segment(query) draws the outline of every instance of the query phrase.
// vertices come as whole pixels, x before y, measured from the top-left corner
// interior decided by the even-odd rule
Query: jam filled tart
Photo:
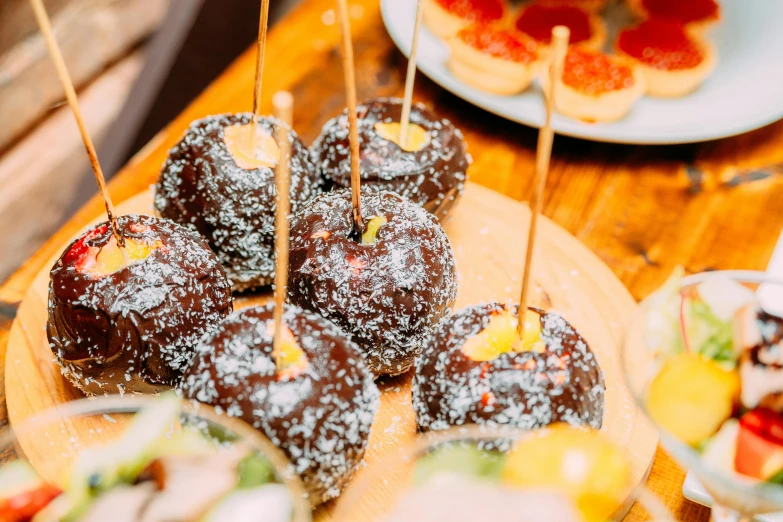
[[[453,37],[447,40],[451,52],[448,62],[448,67],[455,76],[466,83],[481,90],[501,95],[512,95],[525,91],[535,77],[535,68],[540,58],[535,40],[518,31],[487,24],[475,24],[461,30]]]
[[[651,96],[662,97],[681,97],[695,90],[707,79],[714,69],[717,61],[715,50],[709,42],[687,31],[683,24],[654,19],[644,21],[635,27],[622,30],[617,40],[616,49],[619,54],[633,60],[641,70],[646,82],[646,93]]]
[[[453,36],[460,30],[474,23],[501,23],[510,15],[510,11],[503,0],[422,0],[424,4],[424,23],[433,33],[442,38],[448,38]]]
[[[563,74],[555,86],[555,98],[556,110],[563,115],[590,123],[616,121],[627,115],[636,101],[644,95],[645,89],[644,78],[640,69],[634,62],[625,58],[612,56],[599,52],[576,48],[571,48],[566,55],[563,66]],[[546,86],[548,84],[549,76],[545,75],[541,78]]]

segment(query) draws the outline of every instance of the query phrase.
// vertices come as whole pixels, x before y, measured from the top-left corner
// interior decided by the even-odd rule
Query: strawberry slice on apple
[[[783,416],[772,410],[764,408],[757,408],[741,416],[739,433],[737,439],[737,450],[735,458],[735,470],[742,474],[762,480],[769,480],[783,471]]]
[[[87,274],[97,279],[114,273],[132,264],[143,260],[150,256],[153,251],[162,247],[162,243],[156,240],[150,241],[126,237],[124,253],[118,245],[115,237],[111,236],[102,248],[91,244],[95,239],[108,232],[108,224],[104,224],[97,227],[83,236],[73,245],[64,258],[64,262],[80,272]],[[139,233],[146,231],[146,227],[136,226],[133,231]]]

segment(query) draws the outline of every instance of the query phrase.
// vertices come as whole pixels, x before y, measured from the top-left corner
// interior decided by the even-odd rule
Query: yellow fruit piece
[[[398,122],[384,123],[380,122],[375,124],[375,131],[384,139],[394,142],[407,152],[415,152],[420,150],[430,143],[430,136],[424,128],[417,124],[409,123],[405,144],[400,143],[401,124]]]
[[[366,229],[362,235],[362,243],[366,245],[371,245],[376,243],[377,238],[377,234],[381,226],[387,223],[386,217],[382,216],[375,216],[370,219],[366,226]]]
[[[279,345],[279,352],[274,355],[276,360],[278,377],[281,379],[289,379],[297,376],[307,369],[309,362],[306,354],[298,344],[291,330],[287,327],[283,326],[282,338]],[[271,335],[274,335],[274,324],[270,323],[269,331]]]
[[[82,263],[82,270],[87,273],[97,276],[105,276],[116,272],[130,265],[143,260],[150,256],[152,252],[161,246],[161,242],[157,241],[150,243],[143,242],[130,238],[125,237],[125,256],[118,246],[115,238],[113,236],[106,245],[100,249],[95,258],[94,263],[87,259]]]
[[[525,331],[523,339],[519,342],[516,331],[518,322],[517,317],[508,311],[496,313],[490,320],[486,328],[476,335],[468,339],[462,347],[462,352],[474,361],[492,361],[504,353],[529,351],[543,347],[541,336],[540,314],[531,310],[527,310],[525,318]]]
[[[647,411],[659,426],[684,442],[691,444],[696,444],[716,433],[724,421],[730,417],[740,388],[740,381],[736,372],[725,370],[713,361],[705,359],[698,355],[686,352],[678,354],[666,360],[650,386],[647,399]]]
[[[525,316],[524,333],[522,340],[515,339],[512,345],[513,351],[518,352],[532,351],[534,350],[540,352],[544,351],[545,345],[541,337],[541,317],[539,313],[528,309]]]
[[[256,129],[253,123],[243,125],[236,125],[228,127],[223,130],[224,136],[223,140],[227,149],[232,156],[237,166],[243,169],[250,170],[261,168],[274,168],[280,160],[280,150],[274,137],[270,135],[260,126]],[[253,134],[254,129],[256,133],[255,147],[254,151]]]
[[[628,494],[630,475],[629,463],[623,452],[610,443],[597,431],[576,428],[565,424],[556,424],[520,441],[508,455],[502,477],[504,483],[517,487],[553,488],[566,495],[575,503],[587,522],[604,522],[620,506]]]

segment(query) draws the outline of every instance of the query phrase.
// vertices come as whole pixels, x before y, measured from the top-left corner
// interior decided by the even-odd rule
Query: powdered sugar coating
[[[183,392],[189,398],[210,404],[230,416],[241,418],[259,430],[286,453],[302,479],[314,505],[336,497],[359,466],[367,444],[371,425],[380,403],[379,392],[357,346],[336,326],[317,315],[292,306],[286,306],[283,320],[308,358],[309,365],[303,373],[290,380],[278,377],[272,353],[273,306],[244,309],[230,316],[198,347],[198,355],[183,379]]]
[[[378,375],[403,373],[411,367],[432,327],[449,312],[456,298],[457,284],[455,261],[450,242],[435,217],[400,196],[389,192],[362,192],[362,205],[365,222],[374,216],[383,216],[388,221],[378,229],[376,244],[365,245],[352,236],[352,209],[349,189],[322,194],[307,204],[292,218],[291,233],[288,298],[294,304],[316,312],[337,324],[359,345],[371,370]]]
[[[137,215],[128,215],[117,218],[124,237],[152,243],[158,241],[162,244],[146,258],[101,278],[78,270],[69,259],[78,244],[101,248],[113,237],[106,221],[93,228],[71,244],[52,268],[50,276],[47,333],[51,348],[62,368],[63,375],[87,394],[113,394],[127,391],[147,393],[158,392],[175,386],[192,358],[198,341],[232,311],[230,285],[215,255],[198,234],[167,220]]]
[[[380,136],[374,127],[378,123],[400,123],[402,108],[402,100],[397,98],[380,98],[367,101],[357,107],[360,144],[360,168],[364,186],[377,190],[387,190],[403,196],[443,219],[462,194],[467,177],[466,171],[471,161],[461,132],[448,120],[439,118],[422,104],[413,104],[409,121],[424,128],[430,139],[429,144],[417,152],[407,152],[396,143]],[[313,161],[321,171],[324,177],[340,188],[350,188],[350,155],[347,109],[342,114],[326,123],[319,138],[313,143],[312,150]]]
[[[492,315],[507,309],[503,304],[491,303],[464,308],[438,325],[418,361],[412,388],[413,405],[420,431],[441,430],[456,425],[471,423],[493,426],[508,425],[524,429],[536,428],[560,421],[576,425],[587,425],[596,429],[602,426],[605,386],[602,372],[595,356],[585,341],[562,316],[549,312],[541,317],[542,338],[547,350],[540,352],[506,353],[491,361],[481,362],[472,360],[461,351],[465,341],[487,327]]]
[[[276,193],[273,168],[246,170],[239,167],[225,145],[223,130],[230,126],[248,124],[252,119],[252,113],[214,115],[193,122],[179,143],[171,150],[162,170],[156,187],[155,206],[160,215],[192,228],[203,235],[222,263],[235,291],[271,284],[274,274],[274,218]],[[295,211],[300,205],[322,191],[322,181],[310,160],[308,149],[291,129],[288,133],[291,153],[289,160],[291,210]],[[276,136],[279,122],[273,118],[260,118],[260,124],[271,136]]]

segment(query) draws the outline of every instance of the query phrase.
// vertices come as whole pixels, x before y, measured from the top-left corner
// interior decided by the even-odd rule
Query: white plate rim
[[[738,135],[766,126],[783,118],[783,93],[779,98],[778,104],[765,113],[726,126],[681,131],[683,132],[638,131],[628,134],[628,127],[616,126],[612,124],[602,124],[598,125],[584,124],[556,115],[553,119],[553,128],[558,134],[598,142],[625,144],[656,145],[665,145],[695,143],[715,140]],[[542,122],[536,117],[519,117],[508,112],[484,99],[485,94],[438,70],[441,64],[433,64],[421,59],[421,52],[417,64],[419,71],[443,88],[464,100],[480,108],[503,118],[535,128],[540,128]],[[403,28],[394,23],[393,9],[407,9],[411,11],[411,24],[413,19],[414,0],[380,0],[382,17],[387,31],[395,44],[405,57],[409,57],[410,41],[402,38]],[[428,30],[423,26],[422,31]]]

